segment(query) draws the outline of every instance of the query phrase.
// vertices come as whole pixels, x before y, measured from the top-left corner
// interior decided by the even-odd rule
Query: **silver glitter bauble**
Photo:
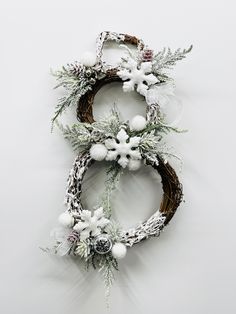
[[[93,248],[96,253],[101,254],[105,254],[111,251],[112,247],[112,242],[109,237],[105,234],[101,234],[96,237],[93,243]]]

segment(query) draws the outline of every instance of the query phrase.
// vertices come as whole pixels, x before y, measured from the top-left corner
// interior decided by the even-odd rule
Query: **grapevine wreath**
[[[74,163],[69,175],[65,199],[66,211],[59,216],[60,227],[53,230],[52,235],[55,239],[55,244],[51,251],[62,256],[67,254],[79,257],[89,265],[102,271],[108,290],[114,278],[113,270],[118,268],[117,260],[125,257],[127,250],[136,244],[151,237],[159,236],[162,229],[170,222],[182,199],[182,186],[174,170],[169,163],[169,158],[174,155],[168,150],[163,140],[165,134],[172,131],[179,132],[178,129],[165,123],[165,103],[170,103],[174,96],[174,86],[173,81],[165,71],[175,65],[177,61],[183,59],[192,48],[182,50],[178,49],[173,52],[169,49],[155,53],[144,44],[142,40],[132,36],[110,32],[102,32],[97,39],[97,45],[96,54],[87,51],[79,61],[67,65],[60,70],[54,73],[58,81],[57,87],[65,87],[66,93],[59,101],[52,121],[58,125],[77,153]],[[116,189],[120,176],[125,168],[129,171],[136,171],[142,164],[151,166],[161,176],[163,191],[163,196],[160,206],[153,215],[143,222],[127,230],[123,230],[119,224],[112,219],[112,210],[110,202],[110,194]],[[96,93],[105,85],[112,82],[121,82],[124,92],[136,91],[143,96],[146,104],[146,117],[137,115],[130,121],[122,121],[118,111],[113,107],[110,116],[95,121],[93,115],[93,104]],[[106,187],[99,204],[92,209],[85,208],[81,202],[82,184],[86,171],[95,163],[103,160],[109,161],[109,168],[107,174]],[[117,67],[110,66],[101,58],[105,42],[114,41],[122,45],[126,53]],[[74,125],[64,127],[57,119],[65,109],[72,105],[76,106],[78,122]],[[129,48],[127,44],[136,46],[135,50]]]

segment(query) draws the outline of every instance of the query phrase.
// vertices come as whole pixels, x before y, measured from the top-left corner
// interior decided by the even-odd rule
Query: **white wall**
[[[234,314],[236,310],[235,298],[236,280],[235,226],[236,208],[234,195],[235,155],[235,60],[236,56],[235,33],[236,22],[234,1],[187,0],[171,1],[55,1],[21,1],[1,1],[0,24],[0,71],[1,162],[0,166],[1,202],[0,236],[1,242],[1,292],[0,311],[4,314],[66,314],[105,313],[196,314],[221,313]],[[85,273],[80,264],[68,259],[50,257],[39,250],[38,246],[46,246],[49,242],[49,232],[55,225],[58,214],[63,210],[63,199],[66,179],[74,157],[71,147],[64,140],[58,131],[50,135],[50,121],[59,91],[52,90],[55,83],[48,70],[79,58],[83,51],[94,49],[96,36],[102,29],[133,34],[142,38],[153,48],[159,49],[166,45],[173,48],[186,47],[193,42],[194,49],[187,59],[179,64],[174,71],[177,87],[177,95],[183,100],[184,112],[181,127],[190,129],[186,134],[169,139],[184,160],[184,167],[180,176],[183,182],[186,202],[182,204],[170,225],[159,239],[147,241],[129,251],[128,257],[120,263],[120,271],[112,291],[109,311],[105,307],[103,286],[96,272]],[[154,194],[159,187],[152,176],[146,176],[148,169],[142,169],[138,174],[124,177],[116,201],[116,213],[124,225],[134,223],[150,215],[161,194]],[[125,118],[139,112],[145,109],[136,95],[137,108],[130,94],[123,96],[120,85],[103,88],[96,100],[95,111],[98,117],[116,100]],[[84,193],[85,202],[91,207],[100,190],[98,186],[105,168],[97,172],[90,172],[86,178]],[[68,114],[72,121],[73,113],[72,108]]]

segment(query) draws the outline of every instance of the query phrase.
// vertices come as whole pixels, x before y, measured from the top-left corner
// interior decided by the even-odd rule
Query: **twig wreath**
[[[163,136],[169,132],[181,132],[176,128],[165,123],[165,103],[170,102],[174,92],[174,86],[173,81],[165,72],[186,56],[192,48],[182,50],[178,49],[173,52],[169,49],[155,53],[144,44],[142,40],[132,36],[110,32],[103,32],[98,36],[96,54],[89,52],[84,54],[80,61],[69,64],[55,73],[59,86],[65,87],[67,94],[59,100],[52,122],[57,124],[62,131],[66,139],[70,141],[77,154],[72,168],[69,175],[65,199],[66,211],[59,216],[60,228],[53,230],[52,234],[56,241],[54,247],[50,250],[57,254],[78,256],[85,261],[87,267],[91,266],[102,271],[105,284],[108,292],[114,278],[114,269],[118,269],[118,259],[124,258],[128,248],[146,239],[159,236],[161,231],[171,220],[182,200],[182,186],[174,170],[169,163],[169,158],[174,156],[168,149],[163,141]],[[110,195],[116,189],[121,175],[124,168],[135,172],[142,164],[149,165],[155,169],[161,177],[163,190],[163,196],[160,206],[152,216],[142,223],[124,231],[121,226],[112,219],[112,210],[110,202]],[[121,121],[119,113],[113,107],[110,116],[95,122],[93,115],[93,104],[96,93],[105,85],[112,82],[120,82],[123,86],[123,91],[127,92],[135,90],[144,97],[147,105],[146,116],[136,116],[130,121]],[[93,163],[104,160],[111,162],[107,173],[106,187],[100,202],[93,210],[85,208],[81,203],[82,183],[86,172]],[[124,47],[126,54],[121,60],[117,67],[110,66],[102,59],[104,43],[108,41],[115,41]],[[70,127],[65,127],[57,121],[60,114],[71,105],[76,105],[78,122]],[[126,44],[135,45],[137,49],[133,51]]]

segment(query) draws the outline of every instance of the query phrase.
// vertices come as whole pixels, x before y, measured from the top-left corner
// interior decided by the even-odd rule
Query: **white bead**
[[[131,120],[130,125],[131,130],[138,131],[139,131],[143,130],[146,126],[147,122],[145,118],[143,116],[139,115],[136,116]]]
[[[141,166],[141,160],[138,160],[130,159],[128,166],[128,168],[130,171],[134,171],[138,170]]]
[[[65,227],[72,227],[74,223],[74,219],[70,213],[69,212],[65,212],[63,213],[59,216],[58,220],[61,225]]]
[[[113,257],[117,259],[121,259],[125,257],[127,252],[127,250],[126,246],[122,243],[115,243],[112,248],[112,253]]]
[[[97,61],[97,57],[95,53],[91,52],[85,52],[82,56],[81,55],[80,62],[85,66],[91,67],[95,65]]]
[[[105,145],[101,144],[94,144],[90,149],[90,154],[92,158],[93,159],[99,161],[103,160],[103,158],[104,160],[107,154],[107,147],[106,149]]]

